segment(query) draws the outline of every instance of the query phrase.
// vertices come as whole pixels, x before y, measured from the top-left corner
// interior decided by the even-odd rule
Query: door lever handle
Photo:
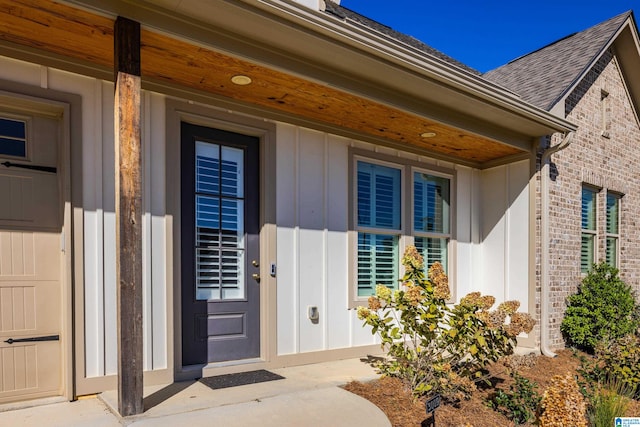
[[[260,275],[257,273],[253,273],[252,276],[252,278],[258,282],[260,282]]]

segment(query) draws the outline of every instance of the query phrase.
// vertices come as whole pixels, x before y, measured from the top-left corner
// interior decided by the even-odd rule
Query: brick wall
[[[605,204],[606,190],[623,194],[621,201],[621,217],[619,263],[621,278],[638,292],[640,288],[640,130],[637,118],[634,113],[615,56],[607,51],[566,99],[565,110],[567,118],[579,126],[570,146],[552,156],[550,168],[549,257],[550,299],[550,348],[560,348],[565,345],[559,328],[566,306],[566,298],[575,291],[582,278],[580,268],[581,218],[581,189],[583,183],[590,184],[602,190],[597,195],[597,223],[598,235],[596,261],[605,260]],[[536,303],[539,317],[540,281],[539,266],[536,270],[537,282]],[[537,201],[537,241],[540,242],[539,228],[540,204],[538,196]],[[537,267],[541,259],[539,244],[536,255]],[[553,145],[559,142],[559,135],[552,138]]]

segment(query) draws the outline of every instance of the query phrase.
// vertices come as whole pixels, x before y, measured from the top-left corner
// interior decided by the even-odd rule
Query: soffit
[[[142,35],[142,78],[211,94],[250,106],[312,121],[354,134],[414,150],[425,150],[435,155],[478,166],[528,153],[532,136],[470,117],[463,118],[467,126],[453,126],[445,120],[435,120],[422,111],[439,107],[424,107],[421,101],[402,94],[383,98],[392,102],[384,102],[355,90],[344,90],[344,84],[334,86],[320,78],[304,78],[296,72],[287,72],[287,64],[276,67],[227,51],[211,47],[214,43],[198,41],[150,28],[138,17],[143,24]],[[4,24],[0,32],[0,39],[9,42],[104,67],[113,68],[113,16],[46,1],[34,2],[23,0],[0,0],[0,19]],[[237,73],[252,76],[253,84],[242,87],[231,84],[230,78]],[[419,137],[422,132],[433,132],[438,135],[434,138],[426,139]],[[371,82],[366,82],[360,89],[370,88]],[[498,107],[486,104],[487,111]],[[273,58],[283,53],[274,51]],[[313,65],[309,69],[322,70]],[[396,106],[398,101],[403,108]],[[446,116],[444,109],[440,114]]]

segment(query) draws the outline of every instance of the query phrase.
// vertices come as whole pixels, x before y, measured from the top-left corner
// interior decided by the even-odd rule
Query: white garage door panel
[[[59,174],[0,165],[0,269],[0,403],[60,394],[62,381],[61,328],[62,324],[61,237],[60,187]],[[59,119],[34,116],[31,120],[33,132],[28,143],[29,158],[21,159],[0,157],[0,164],[8,160],[13,164],[57,167],[57,140]],[[29,341],[44,337],[57,337],[46,341]],[[0,117],[4,114],[0,108]]]
[[[0,401],[8,401],[17,400],[22,397],[33,397],[60,394],[60,346],[58,342],[53,341],[34,344],[19,345],[15,344],[11,347],[0,348]]]

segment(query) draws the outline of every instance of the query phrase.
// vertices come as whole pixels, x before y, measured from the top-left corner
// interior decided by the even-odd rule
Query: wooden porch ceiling
[[[142,77],[220,96],[244,103],[322,123],[372,137],[376,140],[384,139],[395,145],[404,145],[408,148],[423,149],[433,153],[477,165],[524,153],[515,147],[433,121],[423,117],[312,81],[263,66],[204,47],[151,31],[142,27],[141,67]],[[113,69],[113,19],[47,0],[0,0],[0,40],[48,52]],[[236,75],[247,75],[253,82],[246,86],[239,86],[232,83],[230,78]],[[424,132],[435,133],[433,138],[420,137]]]

